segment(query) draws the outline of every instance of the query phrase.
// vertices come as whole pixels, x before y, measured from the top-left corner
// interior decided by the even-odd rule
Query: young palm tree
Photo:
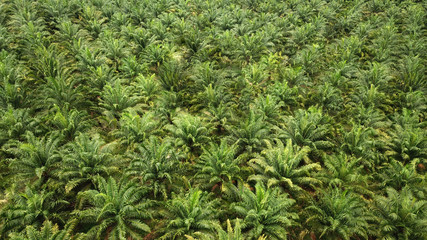
[[[80,111],[75,109],[71,109],[67,106],[61,109],[55,105],[56,112],[51,121],[53,125],[57,128],[60,133],[65,139],[70,140],[74,139],[77,134],[86,130],[91,127],[92,121],[88,119],[90,118],[86,111]]]
[[[238,126],[230,125],[228,131],[232,133],[232,139],[241,147],[240,151],[247,151],[249,154],[256,151],[260,150],[271,138],[270,133],[270,129],[267,124],[265,124],[263,116],[258,114],[253,110],[250,110],[249,114],[245,119],[241,120]]]
[[[425,74],[424,76],[425,70],[425,65],[419,56],[408,56],[401,60],[399,67],[399,79],[404,91],[411,91],[418,90],[425,91],[426,81]]]
[[[124,145],[129,145],[141,143],[145,140],[149,138],[150,135],[154,135],[158,126],[157,125],[156,120],[152,112],[147,112],[141,116],[133,110],[129,110],[126,112],[122,113],[119,125],[121,126],[114,132],[114,136],[119,137]]]
[[[233,203],[231,207],[234,213],[243,218],[242,229],[244,233],[245,239],[257,239],[263,235],[267,238],[276,240],[283,239],[287,239],[288,232],[288,228],[297,225],[294,220],[298,219],[298,215],[290,210],[291,206],[295,203],[295,200],[288,198],[287,194],[280,193],[278,188],[271,189],[271,188],[266,189],[261,183],[257,183],[255,187],[255,193],[246,188],[241,196],[241,201]]]
[[[394,129],[391,131],[389,133],[391,137],[389,141],[386,142],[388,148],[387,155],[397,160],[407,163],[414,161],[421,161],[427,159],[427,143],[426,132],[418,128],[413,128],[409,126],[394,125]]]
[[[27,186],[24,193],[14,195],[10,200],[10,204],[2,208],[0,212],[0,238],[6,238],[7,234],[13,231],[18,231],[22,230],[27,226],[34,226],[35,228],[39,228],[45,220],[51,220],[63,224],[65,221],[65,216],[64,212],[61,212],[68,203],[67,201],[55,198],[55,192],[51,191],[47,192],[43,191],[39,192],[28,187]]]
[[[28,143],[23,143],[19,145],[18,155],[16,159],[11,160],[10,167],[16,174],[17,180],[21,179],[29,182],[33,182],[39,187],[51,178],[55,176],[55,171],[59,168],[58,164],[61,160],[61,157],[58,151],[59,144],[62,139],[57,135],[53,135],[39,139],[36,138],[33,133],[27,131],[27,139]]]
[[[150,228],[144,221],[151,218],[150,208],[152,204],[151,202],[143,199],[146,191],[135,182],[128,179],[123,179],[117,183],[111,176],[107,181],[100,176],[97,180],[97,190],[87,190],[78,194],[78,198],[81,200],[79,204],[79,210],[75,210],[72,214],[76,216],[83,228],[85,228],[85,224],[92,226],[85,235],[86,238],[107,239],[142,239],[145,234],[150,232]],[[86,208],[86,202],[90,205]]]
[[[148,185],[153,194],[154,198],[157,198],[158,194],[162,195],[166,200],[173,185],[173,177],[179,170],[178,161],[182,156],[176,152],[169,142],[160,142],[156,137],[152,136],[141,144],[137,146],[135,150],[130,155],[132,161],[128,169],[126,169],[126,174],[133,176],[141,180],[142,183]]]
[[[278,141],[277,146],[274,147],[270,145],[268,149],[264,150],[258,158],[250,160],[249,165],[255,170],[256,174],[249,177],[249,180],[253,180],[262,181],[267,183],[267,187],[278,186],[285,190],[289,190],[293,192],[298,192],[303,191],[303,187],[312,186],[322,183],[313,176],[314,171],[322,169],[318,163],[307,163],[307,155],[309,151],[309,147],[298,148],[300,147],[293,146],[291,139],[287,139],[286,148],[281,141]],[[302,166],[302,162],[306,162],[306,164]]]
[[[291,139],[293,143],[294,143],[300,146],[309,146],[312,150],[321,149],[327,149],[333,147],[334,145],[329,139],[330,132],[331,128],[330,121],[331,121],[329,117],[324,115],[323,114],[321,109],[315,107],[311,107],[307,110],[298,110],[295,112],[295,116],[288,117],[285,121],[283,132],[281,134],[280,138],[287,139]]]
[[[24,141],[27,135],[26,133],[30,131],[36,134],[41,133],[40,123],[40,119],[33,116],[33,111],[27,108],[21,109],[14,109],[10,107],[4,111],[0,111],[1,112],[0,123],[0,144],[4,145],[3,144],[7,142],[20,141]]]
[[[186,87],[185,82],[186,84],[186,74],[184,71],[183,65],[178,62],[174,61],[170,61],[166,62],[160,67],[158,72],[159,80],[163,88],[168,91],[174,91],[178,93],[180,91]]]
[[[108,117],[112,116],[111,117],[119,119],[122,112],[128,108],[133,107],[139,103],[139,98],[133,94],[133,88],[127,86],[123,86],[118,80],[112,85],[108,84],[104,86],[101,96],[100,108],[104,110],[104,114]]]
[[[283,103],[278,101],[275,96],[268,95],[264,97],[263,96],[256,99],[255,102],[255,109],[259,111],[264,117],[266,122],[275,125],[281,121],[282,119],[280,112],[281,109],[283,105]]]
[[[64,159],[61,166],[62,170],[58,172],[58,176],[64,181],[66,181],[65,191],[68,192],[76,188],[79,190],[93,187],[98,176],[107,176],[117,171],[120,160],[113,158],[111,146],[109,146],[98,136],[91,137],[84,133],[80,133],[73,142],[70,142],[62,153]]]
[[[370,177],[364,174],[362,162],[362,159],[349,156],[344,153],[340,152],[339,154],[329,155],[325,155],[323,160],[325,168],[324,171],[320,172],[318,177],[322,182],[331,187],[335,187],[339,188],[350,189],[357,193],[364,194],[372,194],[372,192],[368,190],[368,181]]]
[[[375,142],[375,138],[376,132],[371,128],[367,128],[354,124],[352,129],[348,131],[344,130],[342,144],[340,148],[346,153],[352,155],[357,158],[362,158],[362,164],[371,168],[381,163],[377,163],[378,157],[378,153],[376,149],[381,145]]]
[[[15,58],[7,54],[0,54],[0,109],[6,109],[9,105],[15,108],[24,107],[28,101],[28,92],[24,82],[21,77],[21,75],[25,70],[16,62]]]
[[[70,239],[72,235],[72,231],[75,224],[72,220],[69,225],[65,228],[60,230],[57,224],[53,224],[51,221],[47,220],[42,224],[44,225],[39,229],[31,225],[26,227],[22,233],[11,233],[9,236],[10,240],[63,240]]]
[[[219,213],[217,208],[218,200],[211,200],[207,193],[197,189],[191,189],[184,195],[179,195],[174,197],[166,203],[166,212],[163,213],[166,219],[166,226],[162,229],[163,235],[158,239],[174,239],[178,240],[185,239],[185,235],[196,237],[203,237],[207,238],[209,237],[213,238],[216,229],[220,226],[216,218]]]
[[[204,121],[199,117],[184,113],[177,116],[173,121],[173,125],[169,125],[168,128],[172,135],[175,140],[175,145],[184,147],[190,154],[198,155],[198,152],[202,144],[208,141],[209,139],[208,135],[210,131],[210,127],[204,123]]]
[[[68,106],[73,107],[80,107],[87,105],[84,101],[84,98],[82,92],[81,87],[76,79],[66,79],[58,77],[47,77],[47,83],[41,87],[39,95],[39,100],[42,106],[46,108],[57,105],[61,108]]]
[[[408,186],[403,188],[400,192],[392,188],[386,188],[387,196],[377,196],[375,199],[375,205],[374,212],[377,217],[378,225],[378,237],[381,239],[402,240],[419,239],[425,239],[427,236],[427,223],[426,219],[427,209],[427,201],[415,198],[412,193],[411,188]]]
[[[243,235],[241,232],[241,230],[240,219],[236,219],[234,229],[232,227],[229,219],[227,219],[227,231],[224,231],[222,228],[218,229],[218,240],[244,240]]]
[[[400,161],[392,160],[388,164],[381,168],[379,170],[376,176],[381,184],[382,188],[390,187],[398,191],[400,191],[407,186],[410,188],[413,193],[417,196],[422,196],[427,192],[427,187],[425,181],[425,176],[418,173],[416,168],[416,164],[404,164]]]
[[[370,234],[370,224],[373,220],[373,215],[369,212],[367,207],[361,197],[348,190],[344,191],[338,188],[328,188],[326,192],[322,192],[317,202],[313,201],[309,206],[305,208],[307,215],[306,223],[308,228],[313,230],[316,236],[320,239],[344,239],[348,240],[354,238],[361,238],[368,239],[368,235]]]
[[[240,167],[239,167],[241,160],[235,157],[236,151],[236,145],[228,145],[226,140],[221,140],[221,144],[210,143],[210,148],[203,148],[203,152],[202,154],[196,163],[197,174],[196,174],[195,178],[201,181],[202,188],[209,188],[214,187],[219,185],[222,189],[222,184],[225,182],[230,182],[234,180],[240,180]]]

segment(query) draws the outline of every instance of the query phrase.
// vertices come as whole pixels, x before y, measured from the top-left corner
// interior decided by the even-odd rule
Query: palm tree
[[[317,202],[312,200],[312,204],[305,208],[307,214],[307,218],[305,222],[309,230],[311,228],[319,239],[344,239],[348,240],[354,238],[361,238],[368,239],[368,235],[370,234],[370,224],[373,220],[373,215],[368,210],[367,206],[359,196],[350,191],[346,190],[344,191],[338,188],[328,188],[327,191],[321,193]]]
[[[153,194],[154,198],[157,198],[158,194],[161,194],[165,200],[166,200],[173,185],[173,175],[179,171],[178,161],[182,156],[178,153],[175,150],[170,143],[165,141],[161,142],[155,137],[151,135],[151,137],[136,147],[135,151],[129,154],[132,160],[128,169],[126,169],[126,174],[133,176],[141,180],[142,183],[148,185]]]
[[[420,195],[421,196],[427,192],[427,188],[425,184],[425,176],[417,172],[416,165],[412,163],[406,164],[396,160],[391,160],[388,164],[380,168],[376,176],[381,184],[382,188],[390,187],[398,191],[400,191],[407,186],[411,189],[411,190],[416,196]]]
[[[145,140],[149,138],[150,135],[154,135],[158,126],[155,118],[153,112],[147,112],[141,116],[133,110],[127,110],[126,112],[122,113],[119,124],[120,126],[114,133],[115,136],[120,138],[122,143],[129,145],[141,143]]]
[[[222,240],[242,240],[246,239],[242,233],[241,230],[241,225],[240,223],[241,219],[235,219],[235,224],[234,228],[233,228],[229,219],[227,219],[227,226],[226,231],[221,228],[217,228],[217,236],[215,236],[215,239]],[[196,238],[186,235],[187,239],[188,240],[198,240],[196,239],[205,240],[209,240],[213,238],[211,238],[207,236],[201,236],[200,238]],[[260,237],[256,240],[266,240],[266,239],[263,234],[263,236]]]
[[[279,100],[275,97],[270,95],[268,95],[264,97],[263,96],[256,99],[255,102],[255,109],[259,111],[264,117],[266,122],[271,123],[269,124],[275,125],[282,120],[282,118],[280,112],[281,108],[283,105],[283,103],[278,101]]]
[[[427,159],[427,143],[426,132],[420,129],[415,127],[397,125],[397,123],[389,133],[391,137],[389,141],[386,142],[388,149],[386,153],[389,156],[404,163],[408,163],[414,161],[421,161]]]
[[[64,181],[66,181],[65,191],[68,192],[76,188],[81,189],[94,187],[97,176],[107,176],[117,171],[120,161],[112,156],[112,148],[108,145],[98,136],[91,137],[84,133],[80,133],[73,142],[70,142],[62,153],[64,159],[62,163],[61,169],[58,173],[59,177]]]
[[[51,178],[55,176],[55,170],[59,168],[58,164],[61,160],[61,157],[58,151],[59,144],[62,139],[57,135],[53,135],[39,139],[36,138],[33,133],[27,131],[27,139],[28,143],[24,143],[20,144],[17,153],[18,154],[16,159],[11,160],[10,164],[10,168],[13,169],[16,174],[17,179],[23,179],[27,181],[32,182],[39,186],[45,183]]]
[[[376,196],[374,206],[374,212],[377,217],[378,225],[377,227],[378,231],[378,237],[381,239],[389,239],[394,240],[401,239],[405,240],[416,239],[425,239],[427,236],[427,223],[426,219],[427,209],[427,201],[416,198],[413,194],[410,187],[406,185],[400,192],[392,188],[386,188],[387,196]]]
[[[219,185],[222,189],[222,184],[225,182],[230,182],[234,180],[240,180],[240,166],[241,159],[235,157],[236,151],[236,145],[228,145],[226,140],[223,139],[219,145],[215,143],[210,143],[210,148],[203,148],[203,152],[202,154],[196,163],[197,174],[196,174],[195,178],[201,181],[202,188],[209,188],[213,186],[217,186]]]
[[[208,135],[210,131],[210,127],[204,123],[204,121],[199,117],[184,113],[182,113],[173,119],[173,125],[168,125],[167,129],[170,131],[175,141],[175,145],[184,147],[191,154],[199,155],[197,154],[202,144],[208,141],[209,139]]]
[[[307,155],[309,151],[308,147],[300,148],[292,145],[292,140],[288,138],[286,146],[280,141],[277,142],[277,146],[274,147],[270,145],[268,149],[264,150],[258,158],[250,160],[249,165],[255,170],[256,174],[249,177],[249,180],[253,180],[262,181],[267,183],[267,187],[278,186],[285,190],[289,190],[293,192],[298,192],[303,191],[303,187],[313,187],[321,182],[313,176],[314,171],[322,169],[318,163],[307,163],[303,166],[301,162],[307,162]]]
[[[267,93],[279,99],[283,106],[287,111],[290,111],[292,107],[294,107],[298,105],[298,98],[299,91],[298,87],[294,86],[295,87],[290,87],[287,81],[278,81],[271,85],[267,86]]]
[[[241,147],[240,151],[246,151],[250,153],[260,150],[271,138],[270,133],[270,129],[267,124],[265,124],[264,116],[257,114],[254,110],[250,110],[249,114],[244,119],[240,120],[238,126],[229,125],[227,130],[232,133],[232,140]]]
[[[27,108],[21,109],[14,109],[10,107],[4,111],[1,111],[0,124],[0,143],[3,144],[7,142],[18,141],[16,140],[23,141],[27,138],[27,132],[31,131],[35,134],[41,133],[42,131],[40,124],[41,120],[35,116],[33,116],[33,111]]]
[[[123,179],[117,183],[111,176],[107,181],[100,176],[97,180],[97,190],[87,190],[78,194],[78,198],[80,199],[79,210],[75,210],[72,214],[76,216],[83,228],[85,228],[85,224],[92,226],[85,235],[86,238],[107,239],[142,239],[145,233],[150,232],[150,227],[143,221],[151,218],[150,208],[152,204],[151,202],[143,199],[145,190],[133,181],[127,179]]]
[[[22,79],[21,74],[23,74],[25,70],[18,65],[14,57],[4,54],[0,54],[0,103],[0,109],[6,109],[9,105],[15,108],[24,107],[28,101],[28,92],[25,83]]]
[[[207,237],[211,237],[213,238],[215,230],[220,226],[216,218],[219,213],[218,209],[216,208],[218,204],[218,200],[211,200],[207,193],[197,189],[192,188],[184,195],[178,195],[171,197],[173,198],[166,203],[166,210],[163,214],[166,219],[166,224],[162,230],[162,236],[158,239],[177,239],[175,240],[185,239],[185,235],[196,237],[202,236]]]
[[[70,239],[72,235],[72,231],[75,224],[72,220],[69,225],[65,228],[60,230],[57,224],[53,224],[50,220],[45,220],[43,226],[39,230],[31,225],[26,227],[22,233],[11,233],[9,236],[11,240],[63,240]]]
[[[353,157],[346,154],[342,152],[331,155],[324,155],[323,161],[325,169],[319,173],[318,179],[322,180],[322,182],[331,187],[335,187],[339,188],[350,189],[357,193],[364,194],[374,194],[368,190],[368,181],[370,177],[366,175],[363,170],[363,165],[361,165],[362,159]]]
[[[140,99],[133,93],[133,88],[127,86],[123,86],[119,81],[115,81],[113,85],[109,84],[105,85],[103,90],[101,94],[100,108],[104,110],[104,114],[108,117],[112,116],[111,117],[119,119],[122,112],[128,108],[133,107],[138,104]]]
[[[352,155],[357,158],[363,158],[361,163],[370,168],[372,168],[380,164],[378,161],[378,153],[376,149],[381,145],[374,141],[376,133],[375,129],[370,128],[366,128],[360,125],[354,124],[352,130],[344,130],[342,144],[340,148],[346,153]]]
[[[291,206],[295,203],[295,200],[288,198],[287,194],[281,193],[278,188],[270,188],[266,189],[261,183],[257,183],[255,187],[255,193],[246,188],[241,196],[241,201],[230,204],[232,211],[239,217],[243,217],[242,229],[246,238],[244,239],[257,239],[263,235],[264,235],[269,239],[287,239],[288,228],[297,225],[294,220],[298,219],[298,215],[290,210]]]
[[[232,227],[229,219],[227,219],[227,231],[224,231],[222,228],[218,229],[218,240],[244,240],[243,235],[241,232],[241,230],[240,219],[236,219],[234,229]]]
[[[92,121],[88,119],[90,118],[86,111],[81,111],[74,109],[70,109],[67,105],[62,109],[55,105],[56,112],[51,121],[54,126],[58,129],[58,131],[65,139],[70,140],[74,139],[77,134],[86,130],[90,128]]]
[[[280,138],[285,139],[291,139],[293,143],[294,143],[300,146],[309,146],[312,150],[323,149],[327,149],[332,147],[335,145],[329,140],[329,136],[331,132],[330,117],[323,115],[322,110],[315,107],[311,107],[307,110],[300,109],[295,112],[295,116],[288,117],[285,121],[284,129],[281,133]]]
[[[65,221],[65,213],[61,212],[68,203],[67,201],[55,198],[55,192],[51,191],[47,192],[43,191],[39,192],[28,187],[26,187],[25,192],[21,194],[16,194],[10,199],[10,203],[1,209],[0,214],[1,218],[0,223],[0,238],[6,238],[7,234],[13,231],[19,231],[25,228],[25,226],[31,226],[39,228],[45,220],[51,220],[63,224]]]
[[[399,66],[399,79],[404,91],[408,92],[409,91],[419,90],[424,91],[426,84],[426,80],[424,76],[425,70],[425,65],[422,60],[419,56],[407,56],[401,60]]]
[[[68,106],[73,107],[82,107],[88,104],[81,100],[85,99],[84,98],[82,93],[81,86],[76,79],[66,79],[59,77],[47,77],[47,83],[42,86],[40,90],[39,96],[39,100],[42,106],[46,108],[57,105],[61,108]]]
[[[113,35],[113,32],[107,30],[102,33],[101,39],[102,43],[102,49],[106,57],[110,59],[114,68],[117,70],[121,63],[121,59],[125,57],[128,53],[126,48],[125,45],[126,42]]]
[[[170,61],[166,62],[160,67],[158,72],[159,80],[163,88],[168,91],[174,91],[178,93],[179,92],[185,88],[186,78],[186,74],[184,71],[183,65],[176,61]]]

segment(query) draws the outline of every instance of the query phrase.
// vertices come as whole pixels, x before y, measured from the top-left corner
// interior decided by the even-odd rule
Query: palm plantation
[[[173,0],[150,1],[22,0],[1,0],[0,5],[0,239],[37,239],[205,240],[288,239],[292,240],[427,239],[427,181],[426,66],[427,61],[426,10],[424,1],[368,0],[345,1],[327,0],[223,0],[201,1]]]

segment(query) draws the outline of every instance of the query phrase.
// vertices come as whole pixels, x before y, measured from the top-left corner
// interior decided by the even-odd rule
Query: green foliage
[[[234,145],[229,146],[225,140],[222,140],[220,144],[211,143],[209,148],[203,150],[203,152],[196,164],[197,173],[195,177],[201,183],[203,188],[208,187],[217,184],[221,184],[225,182],[230,182],[234,180],[241,180],[240,173],[241,170],[239,166],[241,161],[238,157],[235,157],[236,151],[236,146]]]
[[[61,223],[64,223],[65,216],[61,211],[68,202],[64,200],[55,198],[55,192],[51,191],[49,192],[43,191],[39,192],[28,187],[26,187],[23,193],[14,195],[9,199],[10,203],[0,210],[1,220],[0,236],[4,239],[11,230],[21,230],[28,226],[32,226],[36,228],[40,227],[44,221],[49,220]]]
[[[54,176],[54,172],[59,168],[58,164],[62,159],[57,149],[61,140],[59,137],[54,135],[46,138],[38,139],[30,132],[27,132],[27,139],[28,143],[23,143],[19,145],[19,149],[17,149],[17,158],[10,161],[10,168],[15,172],[17,179],[15,180],[23,180],[27,182],[37,182],[37,184],[43,184],[50,178]]]
[[[66,147],[62,154],[64,159],[61,166],[61,170],[57,175],[66,182],[65,189],[67,193],[75,188],[79,190],[94,186],[96,180],[98,176],[107,176],[117,171],[117,166],[121,163],[113,157],[111,146],[106,145],[104,141],[97,136],[93,137],[88,136],[87,134],[81,133]]]
[[[327,149],[332,147],[335,145],[328,139],[328,135],[330,135],[331,128],[330,121],[331,121],[329,117],[323,115],[322,110],[315,107],[311,107],[307,110],[298,110],[295,112],[295,116],[291,116],[286,119],[284,127],[280,137],[286,139],[291,139],[293,143],[294,143],[300,146],[305,146],[309,147],[314,150],[317,149]]]
[[[311,163],[301,166],[301,163],[307,160],[307,155],[309,151],[308,147],[301,148],[293,146],[291,139],[288,139],[285,147],[280,140],[275,147],[271,146],[262,152],[259,158],[252,159],[249,163],[253,168],[257,174],[250,176],[248,180],[253,180],[262,181],[267,183],[267,187],[278,186],[286,190],[296,191],[294,192],[303,191],[303,186],[313,186],[322,182],[312,176],[315,171],[321,168],[318,163]]]
[[[151,216],[149,208],[152,204],[150,201],[141,201],[144,195],[144,189],[139,186],[133,181],[127,179],[123,179],[118,183],[111,177],[106,180],[102,178],[98,178],[98,190],[89,190],[79,193],[78,198],[81,199],[80,205],[80,209],[73,212],[80,224],[90,224],[93,226],[85,235],[86,238],[102,238],[111,239],[142,238],[146,232],[150,232],[150,227],[144,223],[144,219],[149,219]],[[87,200],[89,206],[84,205]]]
[[[185,239],[183,235],[196,236],[203,236],[208,237],[213,236],[215,230],[219,225],[218,221],[215,220],[218,213],[216,207],[219,201],[215,200],[210,200],[206,192],[196,189],[191,189],[184,195],[176,196],[174,197],[166,203],[166,210],[164,214],[166,218],[166,223],[163,235],[158,239]]]
[[[156,198],[158,194],[162,194],[163,198],[167,200],[168,194],[173,184],[173,180],[174,174],[178,172],[178,161],[182,156],[178,153],[175,152],[170,143],[166,142],[160,142],[156,137],[150,137],[150,139],[145,141],[140,145],[137,146],[135,153],[131,155],[132,161],[125,173],[142,180],[141,182],[148,185],[154,196]]]
[[[292,212],[290,208],[295,202],[295,200],[288,198],[286,194],[281,194],[278,188],[270,189],[271,188],[266,189],[260,182],[255,187],[255,193],[246,188],[241,197],[241,201],[232,204],[231,208],[238,216],[243,218],[242,228],[247,239],[257,239],[263,235],[272,239],[287,239],[288,228],[297,225],[295,221],[298,217],[297,213]]]
[[[352,192],[347,190],[343,191],[337,188],[329,188],[319,196],[319,200],[317,202],[313,201],[309,206],[305,208],[308,218],[306,219],[306,223],[315,233],[320,239],[328,239],[333,238],[350,239],[356,237],[367,239],[370,232],[369,223],[373,221],[373,215],[368,210],[363,200],[358,196]]]
[[[387,197],[383,196],[378,196],[375,200],[375,208],[374,210],[377,217],[377,221],[379,222],[378,234],[381,239],[422,239],[426,237],[426,227],[427,223],[426,219],[427,203],[425,200],[417,199],[408,187],[404,187],[400,192],[392,188],[387,188]]]
[[[427,56],[426,14],[424,1],[359,0],[355,1],[325,0],[218,0],[214,1],[162,0],[92,0],[5,0],[0,2],[0,239],[198,239],[202,240],[225,239],[425,239],[425,211],[427,160],[426,115],[427,105],[425,68]]]

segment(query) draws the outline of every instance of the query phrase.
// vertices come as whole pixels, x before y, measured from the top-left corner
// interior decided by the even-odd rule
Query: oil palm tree
[[[76,79],[65,79],[58,77],[54,78],[49,76],[47,79],[47,83],[41,87],[39,95],[39,101],[41,102],[41,106],[45,106],[45,109],[56,105],[63,109],[65,106],[76,107],[81,107],[85,105],[84,99],[82,92],[81,87]]]
[[[218,209],[216,208],[218,204],[218,200],[211,200],[209,195],[207,193],[197,189],[192,188],[184,194],[172,197],[173,198],[166,203],[166,210],[163,214],[166,220],[166,224],[162,230],[162,236],[158,239],[174,239],[178,240],[185,239],[185,235],[196,237],[214,237],[215,230],[220,226],[216,218],[219,213]]]
[[[427,236],[427,220],[426,222],[427,202],[424,200],[418,199],[412,194],[411,187],[407,186],[400,191],[390,188],[386,188],[387,196],[376,196],[374,206],[374,212],[377,217],[378,225],[378,237],[381,239],[390,239],[394,240],[401,239],[407,240],[412,239],[425,239]]]
[[[395,160],[391,160],[388,164],[380,168],[375,176],[381,184],[380,186],[384,188],[390,187],[398,191],[400,191],[407,186],[408,186],[415,195],[416,196],[421,196],[426,193],[427,189],[425,183],[425,176],[417,172],[417,164],[411,163],[405,164],[399,161]]]
[[[369,212],[365,202],[361,198],[361,197],[348,190],[342,190],[338,188],[329,188],[320,194],[318,201],[313,201],[305,210],[308,216],[305,222],[307,224],[308,228],[313,230],[316,236],[320,239],[343,239],[362,238],[367,239],[370,233],[370,223],[372,223],[374,218],[371,212]]]
[[[121,142],[125,144],[125,145],[129,145],[141,143],[145,140],[149,138],[150,135],[154,135],[158,126],[157,126],[153,112],[147,112],[141,116],[135,111],[130,109],[123,113],[122,114],[120,120],[119,127],[120,128],[113,132],[115,136],[121,139]]]
[[[232,133],[231,139],[237,143],[240,147],[239,151],[246,151],[250,153],[258,151],[269,142],[271,138],[270,134],[271,130],[265,122],[264,116],[257,114],[254,110],[250,110],[249,114],[244,119],[240,120],[237,126],[233,125],[229,125],[227,130]]]
[[[235,157],[236,151],[236,145],[228,145],[226,140],[221,140],[221,144],[211,143],[210,144],[209,148],[203,148],[203,153],[197,161],[195,166],[197,171],[195,178],[201,182],[203,188],[209,188],[213,186],[218,186],[222,188],[222,183],[226,182],[230,182],[234,180],[240,180],[240,172],[241,170],[239,166],[241,161],[238,157]]]
[[[148,186],[154,197],[157,198],[159,194],[166,200],[174,184],[174,176],[179,170],[179,161],[182,156],[174,150],[170,142],[164,141],[162,142],[152,135],[151,137],[135,147],[137,148],[131,152],[130,156],[132,160],[128,169],[126,169],[126,174],[141,180],[142,183]]]
[[[75,139],[74,141],[69,143],[62,152],[63,158],[61,169],[58,174],[61,179],[66,182],[65,190],[68,192],[76,188],[80,190],[93,187],[98,176],[107,176],[117,171],[119,162],[114,157],[112,153],[112,146],[107,145],[99,136],[95,136],[91,137],[85,133],[80,133]]]
[[[352,130],[343,130],[343,138],[341,148],[345,153],[350,154],[357,158],[362,158],[363,161],[361,163],[370,168],[374,167],[380,164],[377,157],[378,153],[377,149],[382,144],[375,142],[376,131],[371,128],[367,128],[354,124]]]
[[[44,221],[49,220],[53,221],[57,223],[64,224],[65,220],[65,212],[62,212],[68,204],[68,202],[62,199],[55,197],[55,192],[53,191],[45,192],[47,191],[39,191],[26,187],[24,192],[20,194],[15,194],[10,200],[10,204],[2,208],[0,212],[1,220],[0,237],[6,238],[7,234],[13,231],[21,231],[27,226],[32,226],[36,228],[40,227]]]
[[[66,228],[60,230],[58,225],[54,224],[50,221],[46,219],[40,229],[34,227],[34,226],[30,225],[25,228],[25,231],[22,231],[22,233],[11,233],[8,237],[12,240],[63,240],[70,239],[72,235],[72,230],[75,225],[73,221],[71,221]]]
[[[173,125],[170,125],[167,127],[173,137],[176,146],[180,146],[185,148],[191,154],[199,155],[197,154],[202,144],[208,141],[209,139],[208,135],[210,131],[210,127],[199,117],[184,113],[182,113],[173,119]]]
[[[298,110],[295,112],[295,116],[288,117],[285,121],[284,127],[281,133],[280,138],[285,139],[291,139],[293,143],[302,146],[307,146],[314,150],[319,149],[327,149],[332,147],[335,145],[329,140],[329,136],[331,133],[331,124],[330,126],[331,119],[327,116],[323,115],[322,110],[315,107],[311,107],[307,110]]]
[[[269,239],[287,239],[288,232],[289,228],[298,225],[295,221],[299,216],[290,209],[295,202],[295,200],[288,198],[287,194],[283,193],[282,194],[278,188],[270,188],[266,189],[261,183],[257,183],[255,187],[255,193],[246,188],[241,196],[241,201],[230,204],[232,211],[239,217],[243,218],[242,231],[246,239],[257,239],[263,235],[264,235]]]
[[[78,199],[80,199],[79,208],[72,213],[78,220],[80,225],[85,229],[88,223],[91,227],[85,235],[86,238],[107,239],[141,239],[146,233],[150,232],[150,228],[144,221],[151,218],[150,208],[153,204],[148,200],[144,200],[144,194],[146,190],[134,182],[128,179],[123,179],[118,182],[111,177],[106,180],[102,177],[98,177],[97,182],[97,189],[87,190],[78,194]]]
[[[363,170],[362,159],[353,157],[346,154],[342,152],[331,155],[325,155],[323,159],[323,163],[325,167],[323,171],[319,172],[318,178],[326,185],[333,187],[341,188],[346,189],[350,189],[355,192],[362,194],[371,195],[374,193],[368,189],[368,184],[371,177],[365,174]]]
[[[72,109],[67,105],[61,109],[57,106],[55,106],[56,112],[52,119],[51,117],[51,122],[54,127],[58,129],[58,131],[65,139],[70,140],[74,139],[77,134],[86,130],[90,127],[92,122],[89,118],[89,116],[86,111],[81,111],[74,109]]]
[[[277,141],[277,146],[269,146],[269,148],[263,151],[259,157],[250,160],[249,165],[254,169],[256,174],[250,176],[248,180],[256,180],[265,182],[269,188],[272,187],[277,186],[285,190],[289,190],[293,192],[298,192],[303,191],[303,187],[312,187],[321,183],[319,180],[314,177],[315,171],[322,169],[319,163],[308,163],[307,160],[309,149],[308,147],[300,148],[292,144],[292,140],[288,139],[285,147],[281,141]],[[303,165],[301,162],[307,162]]]
[[[138,104],[140,99],[133,93],[133,88],[129,86],[123,86],[118,80],[113,84],[109,84],[105,85],[103,90],[101,94],[101,99],[99,107],[104,110],[104,114],[108,117],[110,116],[119,119],[122,112],[128,108],[133,107]]]
[[[24,141],[27,135],[26,133],[30,131],[36,134],[43,132],[40,125],[41,120],[38,117],[34,116],[33,111],[27,108],[21,109],[13,109],[11,106],[4,111],[0,111],[2,112],[0,119],[0,143],[3,144],[7,142],[18,141]]]
[[[427,143],[426,132],[418,128],[413,128],[409,126],[403,126],[395,124],[393,130],[388,133],[391,135],[391,140],[386,142],[388,149],[386,155],[403,162],[408,163],[415,160],[420,161],[427,158]]]
[[[62,159],[58,151],[59,145],[60,147],[61,136],[57,135],[52,135],[38,139],[32,132],[27,132],[27,143],[23,143],[19,145],[18,155],[16,159],[11,160],[10,167],[16,174],[17,180],[22,179],[28,182],[32,182],[39,186],[55,176],[55,171],[59,168],[58,164]]]

